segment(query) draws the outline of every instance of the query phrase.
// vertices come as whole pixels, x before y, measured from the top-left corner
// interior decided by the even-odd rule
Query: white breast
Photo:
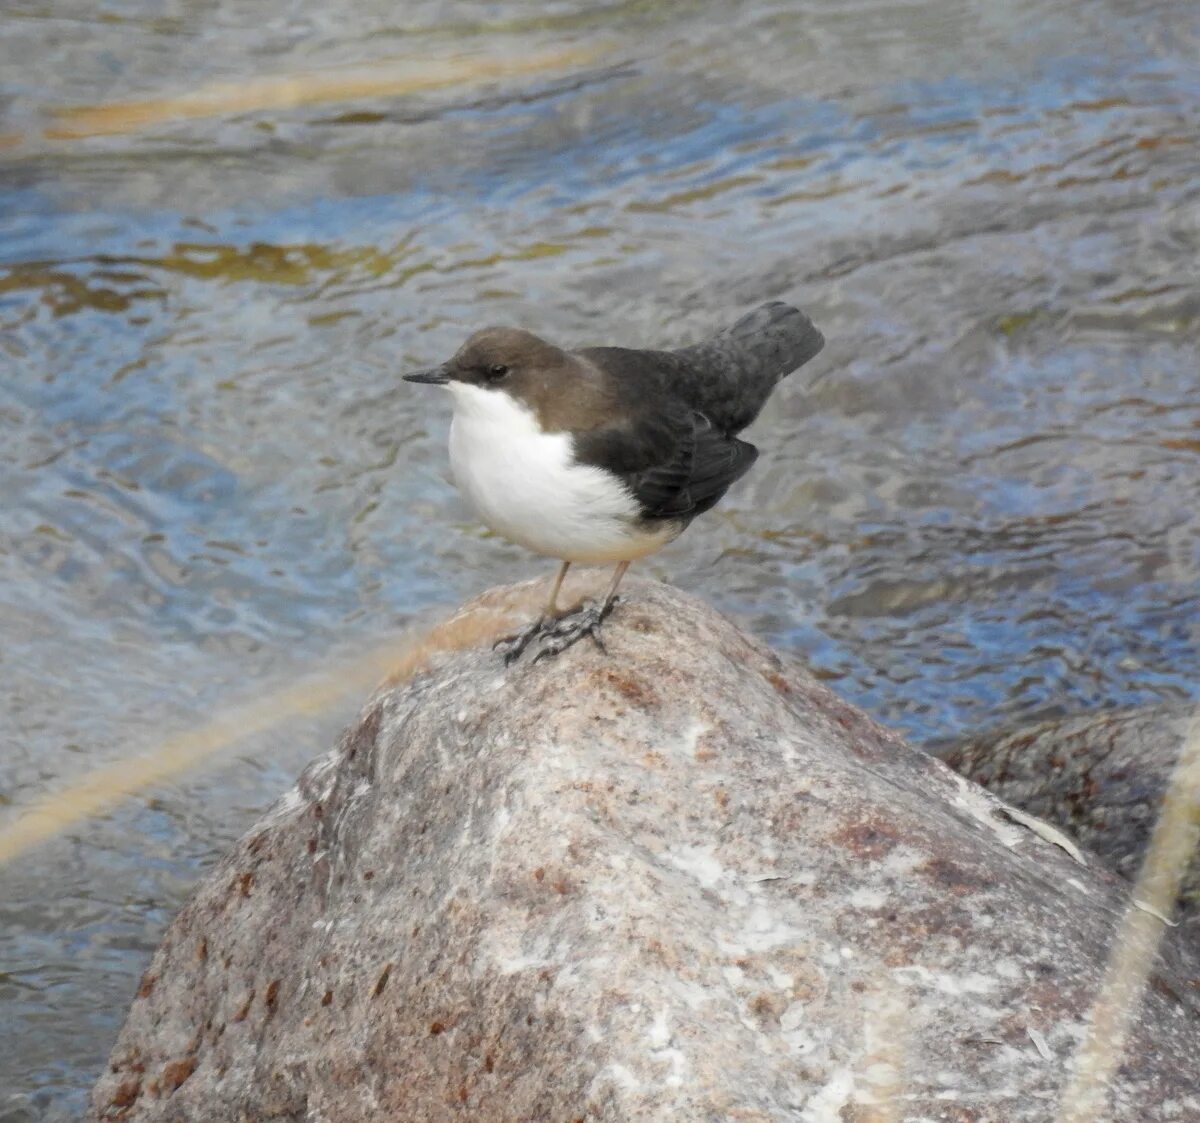
[[[626,488],[600,469],[572,462],[570,435],[542,433],[533,412],[506,393],[452,381],[455,411],[450,430],[450,459],[457,486],[490,528],[534,552],[574,562],[628,561],[654,551],[674,537],[675,527],[665,527],[649,532],[639,528],[638,506]]]

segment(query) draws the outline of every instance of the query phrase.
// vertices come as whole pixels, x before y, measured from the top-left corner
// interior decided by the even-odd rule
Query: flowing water
[[[567,344],[691,342],[766,298],[800,302],[827,334],[827,351],[776,395],[751,433],[764,456],[723,505],[642,569],[702,595],[812,666],[839,691],[921,743],[1053,714],[1195,696],[1200,634],[1200,293],[1200,6],[1151,0],[873,0],[746,3],[420,2],[5,0],[0,22],[0,829],[34,802],[201,725],[205,752],[230,740],[212,716],[257,704],[256,734],[192,771],[148,768],[134,797],[95,812],[72,803],[51,838],[10,848],[0,869],[0,1121],[68,1118],[78,1111],[163,926],[213,859],[332,737],[367,690],[352,661],[393,641],[402,626],[489,585],[551,570],[476,526],[446,481],[447,402],[396,376],[449,355],[471,327],[517,323]],[[293,689],[307,675],[344,691]]]

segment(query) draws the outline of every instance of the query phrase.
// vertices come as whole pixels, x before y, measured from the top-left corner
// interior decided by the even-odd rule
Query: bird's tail
[[[764,304],[705,342],[679,350],[675,354],[702,375],[709,400],[704,411],[727,432],[737,432],[753,420],[778,382],[816,356],[824,346],[824,338],[806,314],[785,303],[776,301]]]
[[[736,341],[740,351],[779,380],[793,372],[818,354],[824,346],[824,337],[805,313],[786,303],[776,301],[764,304],[754,311],[742,317],[718,335],[714,341],[725,339]]]

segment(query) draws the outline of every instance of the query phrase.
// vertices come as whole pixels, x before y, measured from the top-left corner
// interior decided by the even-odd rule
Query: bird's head
[[[451,359],[437,367],[404,375],[409,382],[443,385],[452,391],[462,406],[477,398],[478,393],[505,393],[534,411],[546,428],[565,427],[559,415],[585,397],[594,398],[595,372],[570,354],[527,331],[504,327],[489,327],[472,334]]]
[[[542,381],[556,368],[566,365],[567,357],[563,351],[529,332],[519,329],[500,327],[489,327],[472,334],[450,360],[437,367],[404,375],[404,379],[411,382],[444,385],[459,383],[490,389],[517,387],[535,380]]]

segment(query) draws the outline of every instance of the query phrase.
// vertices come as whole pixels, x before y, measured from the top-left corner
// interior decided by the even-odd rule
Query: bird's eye
[[[508,366],[503,364],[493,364],[487,368],[487,376],[490,381],[496,381],[508,374],[509,370]]]

